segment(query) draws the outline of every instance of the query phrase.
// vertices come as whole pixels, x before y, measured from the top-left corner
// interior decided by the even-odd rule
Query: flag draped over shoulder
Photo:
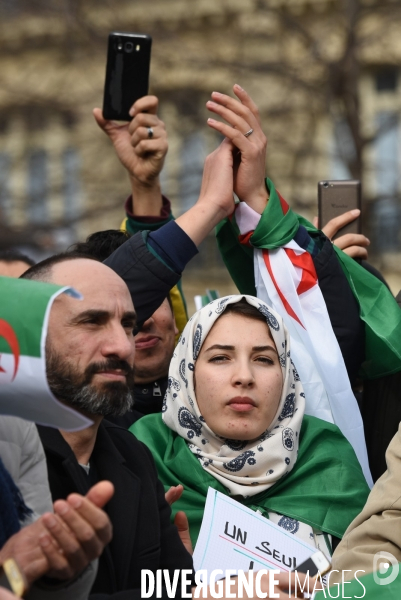
[[[401,310],[391,293],[382,282],[334,245],[338,258],[360,308],[360,318],[365,322],[365,358],[361,373],[364,378],[375,378],[401,371]],[[301,224],[312,234],[317,231],[308,221],[294,213],[278,193],[270,180],[266,180],[270,195],[269,201],[257,228],[249,240],[255,248],[276,249],[288,243],[294,236]],[[239,243],[239,230],[234,218],[224,220],[217,226],[217,240],[224,261],[232,277],[240,292],[253,295],[256,293],[253,267],[253,249]]]
[[[369,483],[372,484],[369,468],[361,414],[350,385],[341,351],[332,328],[326,305],[318,284],[316,273],[311,255],[297,244],[293,239],[301,223],[312,230],[312,226],[294,214],[286,202],[276,191],[268,179],[270,198],[264,213],[260,215],[252,210],[246,203],[240,203],[231,219],[220,225],[218,233],[218,240],[225,262],[241,292],[253,293],[281,314],[290,333],[293,359],[298,370],[304,387],[306,399],[306,413],[336,423],[353,446]],[[356,263],[340,251],[341,264],[360,305],[361,318],[365,317],[368,342],[367,346],[368,358],[366,366],[377,375],[377,364],[372,364],[372,359],[377,359],[377,352],[373,353],[373,332],[377,330],[383,335],[378,323],[385,317],[376,311],[377,294],[372,296],[371,289],[379,290],[378,296],[383,301],[386,296],[393,309],[393,316],[401,323],[401,311],[385,286]],[[254,277],[252,283],[248,273]],[[398,370],[401,365],[398,358]]]
[[[295,519],[340,538],[356,515],[360,513],[368,497],[369,489],[352,448],[336,426],[313,417],[305,416],[301,428],[298,455],[294,469],[266,491],[254,496],[234,498],[246,506],[268,516],[269,510]],[[173,516],[182,509],[187,514],[192,542],[196,543],[201,526],[207,493],[209,486],[227,495],[227,489],[209,472],[204,469],[196,456],[190,451],[186,440],[165,425],[160,414],[152,414],[144,417],[133,424],[129,430],[151,450],[159,477],[167,491],[173,485],[182,484],[184,488],[183,494],[172,506]]]
[[[70,288],[28,280],[0,277],[0,414],[13,415],[38,423],[70,431],[82,429],[90,425],[91,421],[70,408],[57,401],[50,391],[46,378],[45,345],[51,307],[55,299],[63,292],[79,298],[80,296]]]

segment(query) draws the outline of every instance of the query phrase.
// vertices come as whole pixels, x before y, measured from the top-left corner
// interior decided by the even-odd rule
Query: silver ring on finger
[[[253,130],[252,128],[248,130],[244,135],[245,137],[249,137],[254,131],[254,128]]]
[[[153,128],[151,127],[147,127],[148,135],[148,139],[149,139],[153,138],[154,134]]]

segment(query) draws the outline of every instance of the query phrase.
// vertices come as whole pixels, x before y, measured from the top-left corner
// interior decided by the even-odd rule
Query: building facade
[[[206,125],[207,113],[205,104],[212,90],[230,93],[235,81],[247,89],[257,103],[268,140],[267,172],[293,207],[310,220],[317,212],[317,181],[324,179],[361,178],[363,186],[363,228],[372,241],[370,251],[373,262],[387,274],[395,292],[401,287],[400,113],[401,105],[401,8],[398,1],[383,0],[165,0],[52,0],[0,0],[0,210],[2,225],[13,231],[26,232],[27,247],[33,243],[38,253],[62,248],[94,231],[119,225],[130,186],[106,136],[97,128],[91,110],[102,103],[107,40],[109,31],[133,31],[149,33],[153,38],[150,91],[160,97],[160,111],[169,135],[169,151],[162,175],[163,192],[172,199],[175,215],[187,209],[197,199],[205,156],[217,146],[219,139]],[[231,290],[212,237],[188,277],[201,285],[223,286],[221,292]]]

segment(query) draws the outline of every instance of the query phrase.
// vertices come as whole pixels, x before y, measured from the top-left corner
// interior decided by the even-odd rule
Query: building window
[[[78,217],[80,213],[80,190],[79,179],[80,163],[77,151],[73,148],[67,148],[62,155],[62,162],[64,177],[63,195],[64,209],[64,215],[67,221]]]
[[[376,117],[377,138],[375,141],[375,162],[378,197],[392,197],[398,195],[399,181],[399,160],[398,137],[398,116],[396,112],[383,112],[378,113]]]
[[[345,180],[351,178],[351,173],[348,165],[354,160],[356,156],[354,142],[347,122],[343,119],[338,119],[334,125],[334,140],[332,153],[331,176],[333,180]]]
[[[9,176],[11,165],[11,160],[9,155],[4,152],[0,152],[0,217],[3,224],[7,224],[10,220],[12,204],[11,199],[11,195],[9,181]]]
[[[381,69],[376,75],[375,80],[375,86],[377,92],[395,92],[397,88],[398,80],[398,69],[394,67],[389,67]]]
[[[396,251],[400,249],[400,241],[399,236],[401,221],[401,207],[399,201],[399,168],[398,115],[394,112],[379,112],[376,117],[376,122],[378,134],[375,143],[375,172],[376,178],[377,200],[374,206],[373,217],[373,224],[377,246],[382,251]]]
[[[180,180],[180,205],[181,213],[185,212],[194,205],[198,198],[202,180],[203,166],[206,155],[205,141],[201,133],[195,132],[186,137],[183,144],[181,154],[181,162],[182,168]]]
[[[28,212],[30,222],[37,224],[48,223],[48,208],[47,204],[48,198],[47,155],[46,151],[42,150],[33,150],[28,156],[28,188],[27,192],[28,202]]]

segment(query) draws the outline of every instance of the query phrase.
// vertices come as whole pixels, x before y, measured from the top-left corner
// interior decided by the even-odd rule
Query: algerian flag
[[[305,392],[305,413],[336,424],[354,448],[369,485],[373,485],[369,467],[362,419],[358,405],[352,390],[339,344],[333,331],[325,302],[319,286],[316,273],[311,255],[298,245],[295,241],[291,240],[279,248],[272,250],[254,248],[254,269],[257,297],[265,302],[281,315],[291,337],[291,355],[300,376]],[[247,237],[256,230],[261,216],[250,208],[246,203],[242,202],[236,208],[235,218],[242,236]]]
[[[361,369],[361,375],[366,378],[376,378],[401,371],[401,310],[391,293],[382,282],[334,245],[335,252],[360,308],[360,318],[365,322],[365,360]],[[250,240],[253,247],[271,250],[282,247],[293,239],[301,223],[312,234],[318,231],[307,220],[294,213],[282,197],[276,191],[272,182],[267,178],[266,183],[269,190],[269,201],[257,227]],[[224,261],[234,281],[241,293],[256,295],[253,261],[253,248],[240,244],[238,239],[239,231],[234,219],[225,219],[217,226],[217,241]]]
[[[55,298],[62,293],[67,293],[78,298],[81,297],[71,288],[28,280],[0,277],[0,414],[13,415],[41,424],[69,431],[76,431],[89,426],[91,421],[58,401],[50,391],[46,378],[45,347],[50,310]]]
[[[369,484],[373,484],[370,474],[361,415],[350,385],[341,351],[331,325],[325,302],[320,290],[311,256],[293,240],[301,221],[289,208],[288,204],[276,191],[272,183],[267,179],[270,195],[269,201],[262,217],[243,202],[236,206],[235,217],[220,224],[218,232],[218,241],[225,261],[234,280],[241,292],[257,295],[281,315],[291,335],[292,356],[304,386],[306,399],[306,413],[336,423],[353,447]],[[390,317],[393,326],[401,326],[401,311],[385,286],[351,259],[340,256],[342,266],[360,306],[362,319],[366,322],[367,355],[368,359],[364,372],[376,377],[383,368],[386,373],[401,369],[401,346],[399,338],[386,326],[380,326],[380,322]],[[373,352],[375,345],[379,347],[383,354]],[[302,221],[309,229],[313,228],[306,222]]]

